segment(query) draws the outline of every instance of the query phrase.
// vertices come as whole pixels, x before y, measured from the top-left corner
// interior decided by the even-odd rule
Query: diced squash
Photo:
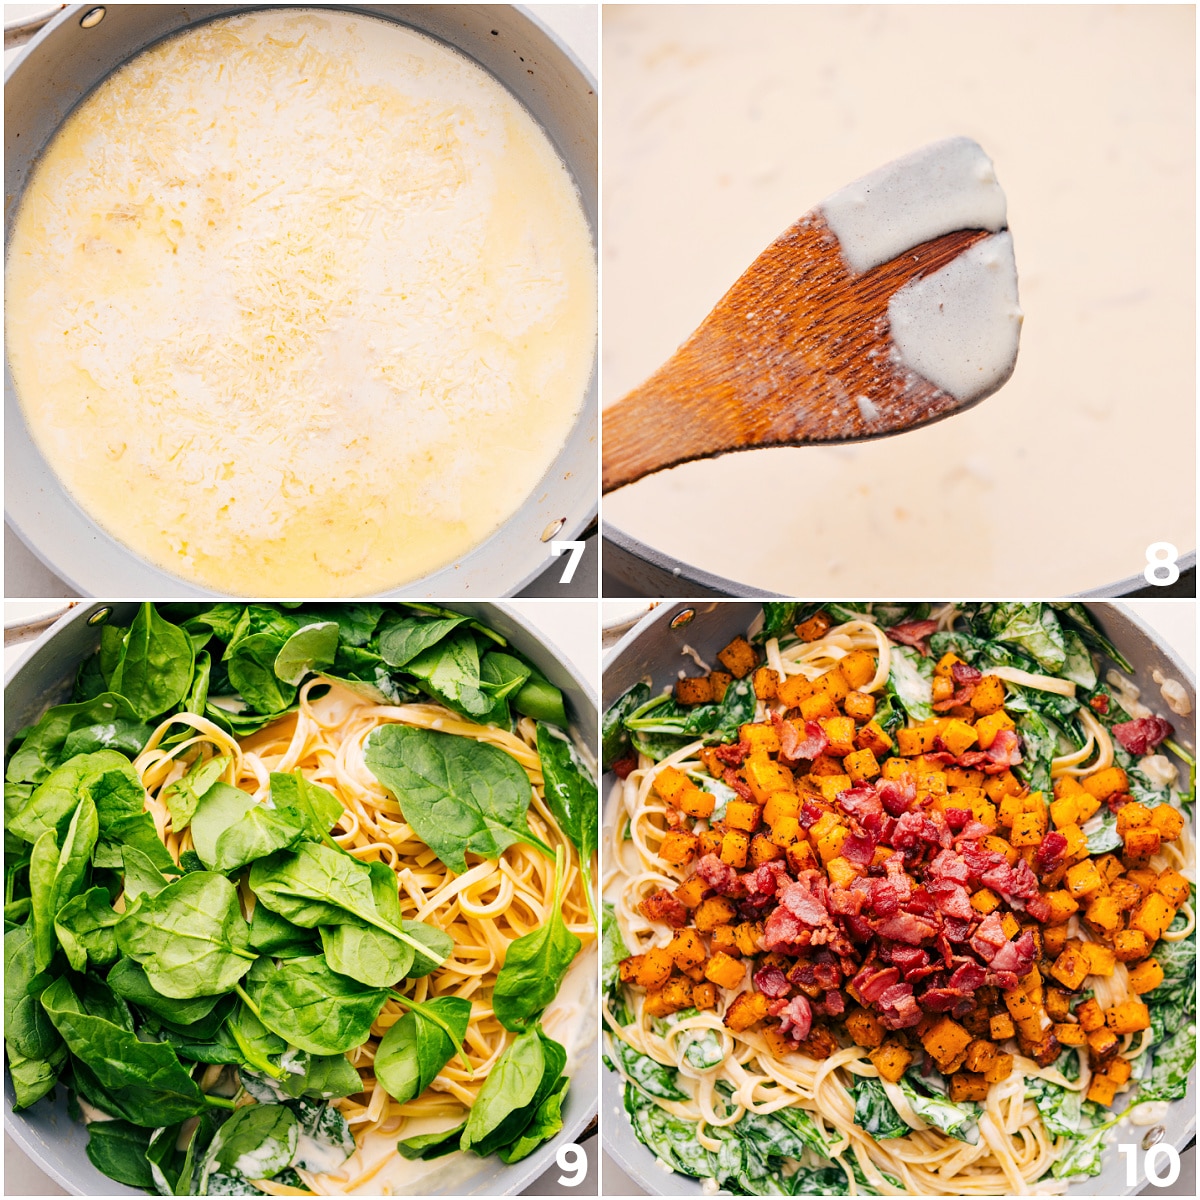
[[[992,801],[998,803],[1004,796],[1018,793],[1023,790],[1022,785],[1015,775],[1010,770],[1006,771],[998,775],[988,777],[983,784],[985,792]]]
[[[638,969],[635,981],[638,985],[648,990],[655,990],[662,987],[670,976],[673,963],[673,958],[668,947],[654,947],[646,952]]]
[[[1094,816],[1099,809],[1102,801],[1098,798],[1085,790],[1076,797],[1079,810],[1079,823],[1082,824]]]
[[[1019,1026],[1021,1022],[1036,1017],[1038,1010],[1034,1003],[1024,991],[1017,989],[1004,992],[1004,1001],[1012,1018]]]
[[[1053,987],[1045,988],[1044,1002],[1048,1016],[1054,1021],[1064,1021],[1070,1014],[1070,995],[1064,990]]]
[[[813,697],[813,689],[810,681],[801,674],[785,675],[777,685],[777,699],[788,709],[800,708],[802,712],[806,703]],[[828,696],[821,695],[820,699],[823,707],[826,711],[837,708]]]
[[[1043,806],[1040,810],[1026,811],[1019,814],[1014,820],[1010,837],[1011,844],[1017,847],[1038,847],[1045,836],[1047,820],[1046,811]]]
[[[1120,909],[1113,897],[1106,895],[1097,895],[1089,901],[1084,914],[1084,919],[1090,927],[1106,935],[1114,933],[1121,926],[1121,916]]]
[[[1105,1107],[1111,1106],[1115,1098],[1116,1084],[1111,1078],[1104,1074],[1094,1074],[1091,1079],[1086,1096],[1088,1100]]]
[[[839,666],[850,684],[851,688],[860,689],[873,680],[877,668],[877,658],[866,651],[856,650],[845,656],[840,662]]]
[[[762,819],[765,824],[773,827],[781,817],[797,817],[799,813],[802,802],[799,796],[791,792],[775,792],[768,798],[762,812]]]
[[[1014,1063],[1014,1056],[1006,1052],[999,1052],[991,1065],[984,1070],[984,1078],[989,1084],[1001,1082],[1011,1075]]]
[[[777,698],[779,682],[779,676],[772,668],[764,666],[756,669],[753,678],[753,685],[756,697],[761,700],[772,701]]]
[[[1159,892],[1150,892],[1133,911],[1129,923],[1129,928],[1144,932],[1149,940],[1154,941],[1161,937],[1169,926],[1175,915],[1175,909]]]
[[[1184,825],[1184,819],[1183,814],[1169,804],[1163,804],[1154,808],[1151,812],[1151,824],[1159,833],[1162,841],[1171,841],[1177,839],[1182,832]]]
[[[1079,823],[1079,810],[1076,795],[1057,798],[1050,803],[1050,813],[1051,819],[1056,829],[1060,829],[1068,825],[1074,825]]]
[[[911,757],[933,751],[935,741],[938,735],[938,728],[933,725],[921,725],[908,728],[902,728],[896,731],[896,742],[900,756]]]
[[[719,854],[723,837],[722,829],[712,828],[704,831],[698,835],[698,854],[702,857],[708,854]]]
[[[730,1005],[723,1019],[726,1026],[735,1032],[744,1031],[760,1021],[768,1014],[769,999],[761,993],[751,991],[739,994]]]
[[[1087,896],[1096,891],[1103,885],[1103,880],[1091,859],[1076,864],[1069,869],[1066,876],[1067,889],[1071,896],[1076,898]]]
[[[986,1039],[976,1038],[968,1047],[964,1065],[967,1071],[978,1073],[984,1071],[997,1055],[998,1051],[994,1043]]]
[[[711,932],[719,926],[730,924],[736,914],[736,906],[725,897],[715,896],[703,901],[695,911],[693,922],[696,928],[702,932]]]
[[[664,861],[677,865],[685,865],[695,856],[698,838],[694,834],[682,831],[672,830],[666,833],[659,847],[658,854]]]
[[[941,736],[949,752],[957,757],[965,752],[976,743],[978,736],[977,730],[963,720],[951,719],[947,724]]]
[[[1058,925],[1068,920],[1071,915],[1078,911],[1079,905],[1067,891],[1059,890],[1043,894],[1043,898],[1051,910],[1045,924],[1052,925]]]
[[[1055,1024],[1053,1028],[1056,1038],[1062,1046],[1084,1046],[1087,1041],[1087,1033],[1080,1024],[1063,1022]]]
[[[774,861],[783,857],[784,850],[772,842],[769,837],[763,834],[755,834],[750,841],[750,862],[755,868],[767,862]]]
[[[858,748],[871,750],[878,758],[884,755],[893,748],[893,740],[873,718],[857,732],[855,743]]]
[[[863,868],[839,855],[832,858],[826,864],[826,870],[831,884],[841,888],[849,888],[851,884],[866,872]]]
[[[1085,942],[1082,947],[1082,952],[1088,964],[1088,975],[1107,976],[1114,974],[1116,960],[1112,949],[1108,947],[1095,942]]]
[[[1082,780],[1082,785],[1087,792],[1099,801],[1106,801],[1111,797],[1128,791],[1128,779],[1126,773],[1122,768],[1113,766],[1100,771]]]
[[[837,716],[820,719],[818,723],[824,732],[829,742],[828,753],[841,758],[854,752],[856,728],[853,717]],[[844,764],[844,768],[853,776],[853,772],[849,770],[848,764]]]
[[[1087,836],[1079,826],[1066,826],[1058,831],[1065,837],[1067,843],[1063,857],[1064,863],[1073,864],[1079,862],[1089,857]]]
[[[717,994],[716,987],[710,982],[693,983],[692,992],[692,1005],[700,1010],[715,1009],[717,1001]]]
[[[1010,940],[1016,936],[1020,929],[1019,923],[1011,912],[1005,912],[1002,917],[1001,924],[1006,935]]]
[[[820,777],[820,790],[827,801],[834,802],[840,793],[851,789],[852,783],[848,775],[840,774],[836,775],[825,775]]]
[[[1062,951],[1068,939],[1069,927],[1066,923],[1048,927],[1042,930],[1043,955],[1048,958],[1054,958]]]
[[[1125,836],[1124,859],[1128,865],[1137,865],[1145,863],[1160,850],[1161,838],[1157,829],[1148,827],[1130,830]]]
[[[745,639],[739,636],[718,652],[717,658],[736,678],[741,679],[751,672],[757,664],[757,654]]]
[[[644,1003],[644,1010],[647,1015],[653,1017],[664,1017],[675,1011],[662,990],[647,993]]]
[[[814,693],[824,693],[830,696],[835,702],[840,703],[853,687],[839,665],[830,668],[813,680]]]
[[[705,819],[711,816],[716,806],[715,796],[709,793],[704,792],[693,786],[682,794],[678,802],[678,806],[683,813],[698,819]]]
[[[669,1005],[672,1011],[678,1011],[692,1006],[692,997],[693,987],[691,981],[678,975],[669,980],[662,990],[663,1001]]]
[[[816,840],[815,845],[818,853],[823,861],[827,864],[840,854],[842,847],[849,835],[849,831],[844,825],[837,825]]]
[[[1150,945],[1145,933],[1139,930],[1119,930],[1113,935],[1114,955],[1120,961],[1126,963],[1144,958],[1149,952]]]
[[[677,806],[679,798],[688,790],[695,790],[695,784],[686,774],[674,767],[668,766],[659,770],[654,777],[653,788],[666,802]]]
[[[748,834],[733,829],[727,831],[724,835],[720,855],[721,861],[736,868],[745,868],[748,859],[750,838]]]
[[[922,1043],[928,1053],[940,1064],[950,1064],[961,1054],[965,1052],[972,1039],[970,1033],[950,1017],[943,1016],[932,1025],[921,1037]]]
[[[1153,870],[1146,867],[1135,867],[1127,871],[1126,878],[1138,885],[1144,894],[1157,890],[1158,874]]]
[[[969,702],[972,709],[981,716],[993,714],[1002,708],[1006,698],[1004,682],[997,676],[985,674],[976,684]]]
[[[999,1013],[990,1017],[990,1035],[992,1040],[998,1042],[1008,1040],[1015,1036],[1015,1027],[1013,1019],[1009,1013]]]
[[[1005,827],[1011,827],[1015,821],[1025,810],[1024,797],[1017,795],[1007,795],[1001,801],[998,808],[998,818],[999,824]]]
[[[866,782],[878,776],[880,772],[879,764],[874,753],[869,749],[864,749],[851,752],[844,757],[844,765],[847,772],[854,783],[858,784]]]
[[[1164,970],[1156,958],[1147,958],[1135,966],[1129,969],[1130,984],[1133,991],[1139,995],[1151,991],[1162,983],[1164,976]]]
[[[724,821],[727,828],[748,833],[755,831],[759,824],[762,809],[759,805],[749,801],[739,799],[728,801]]]
[[[1114,1052],[1118,1044],[1118,1037],[1110,1028],[1101,1028],[1088,1033],[1087,1042],[1091,1056],[1096,1059],[1102,1060]]]
[[[1128,1081],[1131,1076],[1132,1066],[1128,1060],[1118,1056],[1111,1061],[1106,1069],[1105,1074],[1119,1085]]]
[[[677,931],[668,947],[675,965],[681,969],[694,966],[704,961],[706,954],[704,944],[697,931],[690,927]]]
[[[1111,883],[1125,873],[1125,867],[1114,854],[1105,854],[1095,860],[1098,870],[1107,883]]]
[[[1106,1024],[1113,1033],[1120,1035],[1137,1032],[1150,1027],[1150,1017],[1147,1005],[1139,1000],[1128,1000],[1116,1004],[1105,1013]]]
[[[1158,876],[1153,889],[1165,897],[1173,907],[1178,908],[1186,901],[1190,893],[1190,886],[1187,880],[1178,872],[1170,868],[1166,868]],[[1155,812],[1166,806],[1160,806]]]
[[[964,660],[951,651],[947,651],[936,663],[934,669],[935,676],[950,678],[952,677],[953,666],[957,663],[966,665]]]
[[[886,1032],[884,1026],[874,1015],[865,1009],[859,1008],[844,1019],[847,1031],[855,1043],[864,1048],[873,1049],[882,1045]]]
[[[710,683],[712,687],[713,703],[720,703],[724,700],[726,691],[732,681],[732,676],[727,673],[713,670],[708,677]]]
[[[1132,802],[1124,805],[1118,812],[1116,828],[1118,835],[1124,838],[1129,831],[1150,826],[1151,820],[1151,811],[1140,803]]]
[[[846,715],[854,719],[856,723],[864,723],[872,719],[876,710],[876,701],[873,695],[858,691],[851,691],[844,700],[842,707]]]
[[[768,722],[742,724],[739,731],[739,740],[746,743],[750,748],[751,753],[758,752],[767,754],[776,753],[781,749],[779,737],[773,724]]]
[[[1009,865],[1015,863],[1019,852],[1005,839],[996,835],[987,835],[979,842],[985,849],[1003,855]]]
[[[810,762],[810,777],[835,776],[845,776],[842,760],[829,754],[823,753]]]
[[[812,642],[824,636],[833,625],[833,620],[829,613],[824,610],[819,610],[810,617],[794,627],[795,634],[802,642]]]
[[[882,1078],[893,1083],[898,1082],[913,1059],[913,1053],[898,1041],[889,1040],[871,1051],[868,1056]]]
[[[1119,911],[1125,911],[1133,907],[1142,898],[1143,892],[1139,885],[1134,881],[1118,877],[1109,883],[1107,895],[1112,898]]]
[[[1000,709],[979,718],[974,727],[977,735],[979,748],[984,751],[991,747],[998,733],[1002,730],[1015,730],[1015,723],[1007,713]]]
[[[677,680],[674,690],[675,699],[680,705],[689,706],[714,702],[713,690],[710,678],[706,677],[687,677]]]
[[[637,974],[644,961],[645,955],[631,955],[621,960],[618,964],[619,979],[624,983],[635,983]]]
[[[987,888],[981,888],[971,896],[971,906],[982,915],[986,915],[1000,906],[1000,899],[994,892]]]
[[[723,952],[717,952],[709,961],[705,970],[705,978],[725,989],[734,989],[742,985],[745,978],[745,969],[742,963],[736,959]]]
[[[743,767],[744,776],[756,802],[760,806],[774,793],[780,791],[790,791],[794,789],[794,781],[792,773],[787,767],[774,761],[761,752],[755,752],[750,755]],[[732,802],[727,807],[726,821],[729,822],[728,810],[734,806]],[[748,804],[751,802],[742,800],[740,804]]]
[[[694,909],[698,907],[704,897],[704,893],[708,890],[708,886],[700,876],[693,875],[676,889],[672,896],[688,909]]]
[[[718,926],[711,931],[711,947],[714,952],[720,951],[733,956],[741,956],[741,951],[737,942],[735,925],[728,924]]]
[[[774,844],[782,849],[786,850],[800,839],[802,831],[798,818],[793,816],[780,817],[773,825],[769,837]]]
[[[1081,986],[1088,973],[1086,960],[1080,951],[1069,944],[1059,955],[1051,969],[1051,974],[1068,989],[1075,990]]]
[[[982,1074],[977,1074],[966,1071],[961,1071],[950,1077],[949,1089],[950,1099],[956,1103],[967,1101],[981,1101],[986,1100],[990,1085]]]
[[[1080,1025],[1088,1034],[1104,1027],[1105,1021],[1104,1014],[1099,1004],[1093,997],[1079,1004],[1075,1014]]]
[[[804,721],[814,721],[839,715],[837,703],[833,696],[827,692],[818,692],[814,691],[799,703],[799,707]],[[787,686],[786,682],[780,689],[781,699]]]

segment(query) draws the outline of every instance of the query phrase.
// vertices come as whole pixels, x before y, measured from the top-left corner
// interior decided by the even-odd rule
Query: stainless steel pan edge
[[[649,678],[656,692],[676,680],[678,671],[695,665],[680,653],[685,642],[710,662],[715,651],[746,629],[761,607],[756,601],[665,602],[642,619],[605,657],[602,690],[605,709],[639,679]],[[622,1088],[615,1072],[605,1069],[601,1083],[604,1149],[630,1178],[651,1195],[707,1196],[699,1182],[668,1171],[634,1135],[624,1109]],[[1155,711],[1167,712],[1150,673],[1156,668],[1186,685],[1195,705],[1196,681],[1192,670],[1141,621],[1119,603],[1096,603],[1088,605],[1107,635],[1136,668],[1132,677]],[[1126,1163],[1113,1145],[1108,1146],[1101,1175],[1077,1182],[1067,1189],[1067,1195],[1115,1196],[1157,1191],[1143,1180],[1131,1188],[1126,1180]],[[1170,1105],[1163,1122],[1163,1140],[1182,1151],[1196,1135],[1196,1069],[1192,1069],[1187,1097]],[[1196,742],[1195,710],[1184,719],[1171,714],[1179,743],[1194,753]],[[1116,1141],[1139,1142],[1147,1130],[1118,1126]],[[609,772],[601,782],[606,812],[614,778]],[[690,610],[696,614],[691,621],[674,630],[670,623]]]
[[[534,15],[515,5],[358,5],[346,7],[407,24],[456,48],[490,72],[522,102],[551,138],[577,184],[596,244],[598,225],[598,107],[596,82],[576,58]],[[71,5],[49,22],[5,72],[5,244],[24,184],[35,158],[70,111],[119,64],[148,45],[189,25],[256,6],[109,4],[103,21],[87,31],[78,22],[92,5]],[[41,561],[83,595],[184,598],[212,593],[150,565],[98,526],[65,491],[30,437],[5,363],[5,515],[14,532]],[[437,597],[513,595],[547,566],[550,551],[541,538],[546,529],[561,521],[560,538],[577,539],[597,512],[597,367],[595,361],[587,393],[567,442],[529,497],[504,525],[460,561],[396,590],[391,595]]]
[[[88,623],[101,610],[109,609],[117,621],[129,622],[137,606],[132,602],[80,604],[41,636],[22,662],[5,675],[4,746],[16,731],[37,720],[47,708],[68,696],[78,664],[99,645],[100,626]],[[11,1078],[4,1072],[4,1131],[44,1171],[73,1196],[143,1195],[102,1175],[85,1156],[86,1130],[67,1116],[64,1089],[58,1087],[56,1101],[43,1100],[24,1112],[14,1114]],[[555,1162],[556,1149],[576,1141],[595,1115],[599,1065],[594,1038],[596,1015],[594,1008],[580,1016],[593,1040],[584,1033],[563,1112],[564,1130],[528,1158],[506,1167],[495,1157],[478,1160],[479,1167],[465,1187],[451,1183],[443,1190],[427,1179],[421,1194],[491,1196],[519,1194]],[[595,692],[556,647],[508,605],[468,601],[455,605],[502,634],[564,693],[574,742],[592,761],[598,742],[598,712]]]

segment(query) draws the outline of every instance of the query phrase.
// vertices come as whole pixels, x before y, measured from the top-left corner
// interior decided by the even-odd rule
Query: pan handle
[[[46,5],[34,13],[4,21],[4,50],[22,45],[28,41],[46,24],[64,8],[66,4]]]

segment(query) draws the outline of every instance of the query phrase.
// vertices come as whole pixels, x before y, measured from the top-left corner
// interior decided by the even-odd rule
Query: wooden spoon
[[[693,460],[757,447],[847,442],[901,433],[968,408],[1003,384],[1015,362],[1016,334],[1009,332],[1010,360],[990,372],[988,386],[956,396],[917,373],[901,358],[893,338],[888,304],[899,289],[942,270],[969,248],[1005,228],[1004,200],[994,177],[980,183],[992,166],[977,144],[952,138],[890,164],[849,186],[800,219],[758,257],[675,354],[653,376],[603,413],[603,488],[606,493],[662,469]],[[978,287],[983,322],[993,334],[997,323],[1019,322],[1012,268],[1012,304],[1002,313],[987,286]],[[987,228],[959,227],[964,215],[978,211],[967,191],[990,188]],[[849,234],[877,235],[887,261],[851,245]],[[935,170],[948,151],[967,156],[967,175]],[[936,308],[972,305],[977,282],[971,274],[966,289]],[[1002,345],[963,351],[985,356],[1008,353]],[[918,231],[919,244],[904,240],[905,229]],[[849,262],[864,259],[872,264],[856,271]],[[957,326],[948,318],[947,331],[954,337]],[[848,246],[841,244],[833,225],[840,228]]]

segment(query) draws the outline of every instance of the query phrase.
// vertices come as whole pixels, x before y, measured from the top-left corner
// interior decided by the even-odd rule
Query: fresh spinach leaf
[[[336,796],[326,789],[306,779],[300,770],[289,773],[271,772],[270,777],[270,793],[273,801],[278,808],[290,808],[301,814],[312,837],[317,840],[323,839],[344,814],[343,806]]]
[[[59,912],[73,897],[82,891],[90,867],[92,851],[98,838],[98,820],[95,805],[86,795],[76,808],[65,833],[60,850],[51,829],[44,832],[35,843],[30,862],[31,919],[36,961],[40,971],[49,966],[57,946],[55,922]]]
[[[369,769],[398,799],[405,819],[448,868],[459,874],[466,873],[466,851],[494,860],[513,842],[523,842],[551,855],[549,849],[529,831],[525,817],[533,791],[524,769],[502,749],[470,739],[396,724],[378,727],[367,739],[364,758]]]
[[[139,719],[146,720],[173,709],[188,693],[194,669],[194,653],[192,641],[185,631],[160,617],[151,602],[141,604],[126,638],[123,653],[112,674],[111,691],[125,697]]]
[[[142,811],[145,795],[127,759],[117,751],[101,750],[94,753],[76,756],[53,770],[32,793],[20,809],[8,822],[8,830],[30,843],[48,829],[58,830],[75,810],[83,796],[90,795],[96,805],[98,819],[106,828],[119,818]],[[95,784],[99,793],[99,804],[91,789]],[[108,779],[109,774],[115,772],[119,779]]]
[[[340,634],[340,627],[336,622],[324,621],[305,625],[292,634],[278,651],[274,663],[274,674],[285,683],[295,686],[300,685],[308,674],[324,670],[332,666],[335,660]]]
[[[200,1194],[213,1194],[207,1187],[213,1174],[231,1174],[249,1180],[269,1178],[290,1164],[296,1152],[299,1139],[299,1129],[295,1115],[287,1106],[280,1104],[254,1104],[238,1108],[217,1130],[205,1156],[201,1170]]]
[[[593,894],[592,860],[598,849],[598,831],[599,809],[596,783],[569,740],[543,723],[538,723],[537,746],[543,773],[544,798],[560,828],[577,850],[588,906],[594,925],[598,925]]]
[[[530,677],[531,669],[527,664],[515,657],[499,651],[494,651],[482,657],[480,669],[481,687],[498,701],[506,701],[522,688]]]
[[[312,930],[295,925],[270,909],[264,904],[256,904],[250,922],[250,939],[249,946],[259,954],[280,957],[310,956],[318,951]]]
[[[117,958],[115,927],[121,916],[112,909],[108,892],[103,887],[94,887],[70,899],[55,916],[55,934],[74,971],[83,972],[89,961],[96,965],[105,965]]]
[[[1079,1137],[1081,1130],[1081,1093],[1055,1084],[1050,1081],[1034,1076],[1026,1078],[1025,1085],[1026,1096],[1034,1102],[1047,1132],[1056,1137]]]
[[[944,1084],[939,1084],[939,1077],[932,1074],[922,1075],[911,1068],[900,1080],[899,1085],[914,1113],[928,1124],[933,1126],[952,1138],[975,1145],[979,1142],[978,1122],[983,1110],[982,1105],[971,1101],[956,1103],[949,1101]]]
[[[454,634],[413,658],[405,667],[406,672],[418,680],[422,690],[454,711],[480,723],[507,723],[508,705],[482,690],[477,642],[468,630]]]
[[[363,923],[347,921],[340,924],[320,927],[320,935],[323,951],[330,970],[372,987],[390,987],[406,977],[412,967],[415,953],[411,945],[383,931]]]
[[[605,712],[602,723],[602,765],[605,771],[611,769],[614,763],[628,756],[631,752],[631,744],[628,731],[624,726],[625,717],[636,711],[650,699],[651,693],[647,683],[639,681],[618,698]]]
[[[374,1067],[377,1080],[394,1100],[402,1104],[422,1094],[455,1053],[455,1043],[442,1028],[430,1021],[424,1013],[409,1010],[387,1030],[376,1051]],[[427,1007],[434,1010],[456,1035],[459,1043],[465,1037],[471,1014],[471,1001],[457,997],[439,997],[426,1002]]]
[[[178,999],[162,995],[153,988],[144,969],[133,958],[121,957],[108,973],[106,981],[114,993],[143,1010],[161,1017],[165,1020],[179,1026],[194,1026],[211,1013],[222,997],[215,995]]]
[[[107,831],[103,831],[93,857],[93,867],[120,870],[123,866],[125,848],[131,847],[138,849],[162,874],[176,874],[179,869],[158,835],[153,816],[148,812],[142,812],[117,820]]]
[[[414,951],[414,961],[407,973],[407,978],[419,978],[429,974],[445,962],[450,956],[454,948],[453,938],[438,927],[411,920],[404,920],[402,927],[405,933],[424,946],[426,951]]]
[[[547,722],[565,730],[568,726],[562,691],[547,679],[533,664],[526,662],[530,669],[530,676],[512,698],[512,706],[516,711],[537,721]]]
[[[228,648],[224,660],[230,682],[254,712],[260,714],[275,714],[287,709],[295,701],[296,687],[278,678],[275,672],[275,660],[284,644],[275,633],[263,632],[244,637]]]
[[[361,1076],[344,1055],[311,1055],[290,1046],[281,1056],[280,1063],[284,1073],[277,1085],[286,1095],[295,1098],[330,1099],[354,1094],[362,1090]]]
[[[306,818],[295,810],[256,803],[240,817],[220,832],[216,840],[214,857],[211,865],[214,870],[227,874],[273,852],[293,846],[306,836],[308,829]]]
[[[413,659],[431,649],[446,638],[469,619],[465,616],[428,619],[398,615],[392,617],[380,628],[378,638],[378,651],[383,660],[392,668],[406,667]]]
[[[173,832],[181,832],[190,823],[202,797],[220,780],[231,760],[229,756],[219,755],[208,759],[197,758],[182,777],[164,788],[160,797],[166,804],[171,815]]]
[[[415,1136],[398,1142],[397,1148],[402,1157],[409,1160],[431,1160],[460,1150],[461,1135],[465,1129],[465,1121],[455,1127],[445,1131]]]
[[[932,704],[932,682],[934,663],[932,656],[923,656],[916,650],[906,646],[892,646],[889,679],[889,689],[911,719],[918,721],[930,720],[934,715]]]
[[[94,1122],[88,1126],[87,1157],[101,1172],[118,1182],[134,1187],[149,1188],[154,1183],[147,1157],[151,1131],[119,1119],[110,1121]]]
[[[1164,1041],[1154,1046],[1152,1067],[1149,1074],[1142,1079],[1137,1095],[1138,1102],[1149,1100],[1178,1100],[1186,1097],[1188,1076],[1196,1064],[1196,1034],[1193,1015],[1192,1020],[1175,1029]]]
[[[908,1136],[912,1131],[889,1100],[879,1079],[856,1077],[852,1093],[855,1100],[854,1123],[877,1140]]]
[[[515,1141],[499,1150],[499,1156],[504,1163],[511,1164],[526,1157],[545,1141],[553,1137],[563,1128],[562,1105],[566,1095],[568,1080],[561,1075],[551,1093],[538,1105],[532,1121]]]
[[[76,704],[57,705],[49,709],[33,728],[20,735],[20,744],[9,759],[5,778],[12,783],[25,782],[39,783],[69,756],[65,751],[65,743],[73,732],[83,729],[111,728],[114,738],[131,739],[128,731],[132,725],[145,729],[145,738],[133,749],[126,743],[114,748],[139,752],[152,731],[147,726],[142,725],[128,700],[114,693],[105,693],[92,699]]]
[[[124,889],[127,909],[142,895],[153,896],[165,888],[169,881],[155,863],[135,846],[126,845],[122,849],[122,861],[124,869]]]
[[[6,933],[4,940],[4,1034],[11,1055],[14,1050],[26,1060],[56,1060],[61,1064],[66,1049],[40,1003],[41,994],[52,981],[50,975],[37,969],[32,933],[28,925]]]

